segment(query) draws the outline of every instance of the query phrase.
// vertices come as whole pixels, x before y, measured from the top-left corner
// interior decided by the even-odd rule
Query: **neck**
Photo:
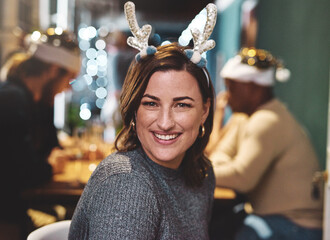
[[[258,108],[268,102],[274,98],[274,94],[273,96],[272,92],[266,92],[266,93],[262,95],[257,99],[256,98],[255,104],[253,104],[249,112],[246,113],[249,115],[249,116],[253,114]]]

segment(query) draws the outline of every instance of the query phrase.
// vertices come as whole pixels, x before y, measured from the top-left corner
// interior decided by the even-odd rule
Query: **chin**
[[[154,158],[150,158],[153,160],[153,159],[160,164],[163,165],[171,164],[177,162],[181,162],[183,158],[184,155],[185,154],[180,152],[176,154],[171,151],[172,152],[167,151],[163,151],[156,153],[157,152],[151,153],[153,157]]]

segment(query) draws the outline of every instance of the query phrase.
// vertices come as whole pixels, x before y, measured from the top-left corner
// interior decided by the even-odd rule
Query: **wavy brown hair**
[[[127,74],[124,82],[120,99],[120,107],[123,124],[123,128],[117,136],[115,142],[115,148],[120,152],[132,150],[141,146],[135,131],[131,124],[132,121],[135,122],[135,114],[139,108],[142,97],[145,91],[150,78],[152,74],[158,71],[163,71],[174,70],[178,71],[183,70],[188,72],[197,79],[204,104],[210,99],[210,105],[209,114],[204,124],[205,130],[205,134],[201,137],[197,137],[193,145],[188,149],[180,166],[183,170],[185,181],[188,186],[200,186],[206,176],[206,172],[210,168],[211,164],[203,152],[208,142],[210,134],[212,130],[214,110],[214,89],[208,73],[205,68],[205,71],[189,60],[184,52],[184,48],[175,43],[167,45],[158,47],[157,52],[153,55],[149,55],[143,58],[138,62],[133,60]]]

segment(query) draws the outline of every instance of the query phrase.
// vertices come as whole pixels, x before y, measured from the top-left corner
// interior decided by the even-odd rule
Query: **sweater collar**
[[[165,178],[172,180],[174,180],[182,176],[182,170],[180,165],[179,169],[173,169],[162,166],[150,159],[141,147],[137,149],[138,153],[146,160],[146,164],[155,172],[158,174],[156,175],[160,175]]]

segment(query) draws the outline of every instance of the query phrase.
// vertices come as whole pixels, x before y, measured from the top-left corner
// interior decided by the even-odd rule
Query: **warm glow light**
[[[31,39],[34,41],[38,41],[40,39],[41,35],[42,34],[38,31],[34,31],[31,35]]]
[[[249,51],[248,49],[247,55],[250,57],[254,57],[256,55],[256,51],[254,49],[250,49]]]
[[[259,55],[259,59],[262,61],[266,59],[266,55],[262,53],[262,54]]]
[[[253,66],[255,64],[255,60],[253,58],[249,58],[247,61],[248,65]]]
[[[54,35],[55,33],[55,29],[53,28],[48,28],[47,30],[47,34],[50,35]]]
[[[89,146],[89,150],[93,152],[95,152],[97,149],[97,145],[95,144],[90,144]]]
[[[96,169],[97,165],[93,163],[91,164],[90,164],[88,168],[90,172],[91,171],[92,172]]]
[[[57,35],[61,35],[63,33],[63,29],[60,27],[56,27],[54,31]]]

